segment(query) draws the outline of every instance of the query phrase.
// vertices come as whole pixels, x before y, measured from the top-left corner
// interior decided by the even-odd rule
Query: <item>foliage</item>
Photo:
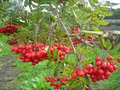
[[[32,68],[27,64],[25,62],[24,70],[29,71],[29,69],[28,68],[37,74],[40,73],[36,70],[34,69],[40,69],[41,73],[42,77],[42,79],[40,78],[35,78],[33,79],[21,86],[21,90],[25,89],[36,89],[34,90],[41,89],[52,89],[48,85],[43,79],[44,73],[43,74],[41,69],[45,67],[46,68],[52,72],[49,72],[49,76],[60,77],[66,77],[70,76],[71,80],[66,83],[61,83],[63,84],[63,88],[67,88],[67,90],[78,89],[84,89],[91,88],[87,85],[89,84],[88,80],[89,80],[88,74],[84,74],[85,77],[79,77],[75,79],[71,77],[75,69],[81,69],[85,68],[85,66],[89,64],[92,66],[96,66],[94,58],[99,55],[104,61],[110,55],[114,56],[115,58],[110,59],[116,59],[117,52],[116,52],[119,48],[119,43],[117,46],[113,47],[111,41],[107,40],[108,41],[105,40],[103,35],[91,34],[82,33],[79,31],[84,31],[82,30],[88,31],[92,30],[93,31],[100,31],[99,27],[102,25],[106,25],[109,23],[104,21],[104,17],[112,15],[112,13],[108,11],[110,10],[104,6],[100,6],[98,1],[96,0],[89,0],[90,7],[85,4],[87,3],[83,1],[85,0],[63,0],[65,1],[57,0],[25,0],[25,2],[22,0],[19,1],[24,4],[17,5],[14,4],[14,2],[5,1],[1,1],[0,4],[2,8],[0,15],[1,21],[0,26],[3,26],[7,24],[13,24],[18,25],[24,27],[18,29],[19,32],[12,35],[9,37],[14,37],[15,39],[19,39],[19,42],[15,45],[13,46],[15,51],[17,55],[18,53],[23,56],[22,59],[26,59],[28,53],[36,53],[33,55],[31,55],[35,57],[34,58],[30,56],[30,60],[33,61],[37,58],[37,49],[32,49],[34,48],[33,46],[36,48],[40,41],[46,45],[44,49],[47,54],[45,58],[50,59],[48,60],[50,61],[45,61],[43,66],[40,68],[39,65],[43,65],[40,63],[34,67]],[[59,51],[59,48],[64,49],[63,47],[67,47],[71,48],[72,45],[72,50],[67,51],[68,54],[65,53],[61,61],[58,57],[61,53],[62,56],[60,49]],[[72,44],[74,43],[73,39],[80,40],[78,39],[82,40],[76,45]],[[23,74],[24,78],[28,78],[33,77],[30,75],[25,73],[25,75]],[[57,46],[52,47],[52,45],[56,42],[60,44],[57,48]],[[24,45],[22,49],[19,47],[21,44],[25,44]],[[29,6],[30,11],[25,10],[27,6],[28,8]],[[29,50],[28,52],[26,46],[30,46]],[[75,33],[74,27],[78,27]],[[42,49],[38,48],[38,52]],[[56,57],[59,60],[55,61]],[[22,76],[21,73],[18,78]],[[34,73],[33,76],[37,76]],[[31,47],[30,44],[34,44],[35,45],[31,45]],[[9,12],[4,12],[4,11],[8,11]],[[24,49],[25,53],[22,50]],[[44,87],[39,87],[39,86],[43,86]],[[3,4],[7,4],[6,6]],[[68,38],[64,37],[67,36]],[[109,63],[109,61],[106,62]]]
[[[20,90],[52,90],[53,88],[49,86],[49,83],[46,83],[44,79],[41,79],[36,77],[36,78],[29,80],[31,81],[26,81],[20,88]]]

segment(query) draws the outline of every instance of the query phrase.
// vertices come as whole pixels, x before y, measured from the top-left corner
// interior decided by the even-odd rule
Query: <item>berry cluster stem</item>
[[[71,39],[69,35],[70,35],[64,23],[61,19],[58,12],[52,5],[51,3],[50,6],[55,12],[57,17],[63,28],[67,36],[73,50],[75,58],[77,59],[75,59],[77,64],[78,61],[76,54],[77,55],[75,48]]]

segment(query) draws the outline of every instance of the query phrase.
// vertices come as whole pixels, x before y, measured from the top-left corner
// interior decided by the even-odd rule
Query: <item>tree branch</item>
[[[56,12],[57,17],[63,28],[66,33],[67,36],[73,50],[75,58],[76,58],[76,54],[77,54],[74,46],[72,41],[70,37],[70,35],[64,23],[59,16],[59,14],[57,10],[51,5],[53,4],[50,4],[51,8]],[[76,59],[76,64],[78,62]]]
[[[37,41],[37,35],[40,28],[40,24],[41,24],[45,17],[42,17],[39,21],[35,29],[35,46],[34,50],[36,51]]]
[[[86,74],[85,78],[87,82],[88,90],[94,90],[94,88],[90,85],[90,81],[87,75]]]
[[[51,5],[53,4],[50,4],[51,8],[56,12],[57,17],[63,28],[67,35],[69,41],[73,49],[74,55],[77,60],[76,61],[77,65],[78,63],[78,57],[76,56],[77,54],[74,46],[69,33],[64,23],[59,16],[59,14],[57,10]],[[89,90],[94,90],[92,86],[91,87],[90,82],[88,76],[86,74],[85,78],[87,82]],[[80,63],[79,65],[81,66]]]

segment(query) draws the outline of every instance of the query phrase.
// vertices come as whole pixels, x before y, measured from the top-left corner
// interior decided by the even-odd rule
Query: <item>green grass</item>
[[[3,46],[2,47],[2,51],[0,53],[0,57],[3,56],[4,56],[8,55],[12,53],[11,48],[13,46],[8,45],[6,42],[8,38],[9,37],[5,36],[0,38],[0,44],[1,42]]]
[[[45,76],[50,75],[48,76],[52,75],[53,72],[51,71],[52,70],[47,68],[47,62],[49,61],[43,61],[38,64],[34,66],[31,65],[31,63],[24,63],[20,61],[22,60],[17,60],[17,69],[19,72],[19,76],[18,74],[17,80],[21,83],[23,81],[29,80],[36,77],[43,78],[43,80]]]

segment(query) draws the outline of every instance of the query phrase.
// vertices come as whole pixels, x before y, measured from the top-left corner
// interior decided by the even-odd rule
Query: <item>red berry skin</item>
[[[77,70],[79,69],[74,69],[74,73],[77,73]]]
[[[98,67],[103,63],[101,61],[96,61],[96,66]]]
[[[50,83],[50,86],[54,86],[54,83]]]
[[[92,79],[96,78],[96,75],[95,74],[91,74],[90,77]]]
[[[102,79],[98,76],[100,75],[97,76],[97,81],[100,81]]]
[[[89,72],[86,68],[83,70],[85,74],[88,74]]]
[[[102,59],[98,56],[94,59],[97,61],[101,61]]]
[[[103,67],[101,68],[106,68],[107,67],[107,63],[108,62],[104,61],[101,66]]]
[[[113,72],[114,70],[113,66],[111,64],[108,69],[110,72]]]
[[[95,66],[93,69],[94,74],[97,74],[98,70],[97,66],[96,68]]]
[[[98,80],[96,78],[91,80],[93,81],[91,82],[95,82],[94,83]]]
[[[93,69],[90,69],[89,72],[89,74],[93,74]]]
[[[88,70],[94,67],[93,66],[92,64],[87,64],[86,66],[86,70],[87,68]]]
[[[61,87],[61,84],[59,83],[58,82],[57,87]]]
[[[53,81],[56,82],[57,82],[57,78],[54,78]]]
[[[77,77],[77,73],[73,73],[72,77],[76,79]]]
[[[101,69],[99,69],[98,72],[99,75],[103,75],[104,73],[105,72]]]
[[[117,65],[113,65],[113,69],[116,70],[117,70]]]
[[[45,80],[47,81],[45,82],[49,82],[49,78]]]
[[[105,78],[105,76],[103,74],[101,77],[101,80],[104,80]]]
[[[109,63],[107,63],[107,67],[105,68],[109,69],[110,66],[111,68],[111,64]]]
[[[54,46],[56,46],[56,47],[60,45],[57,43],[55,43]]]
[[[107,60],[110,61],[112,60],[112,56],[107,56]]]
[[[30,62],[30,59],[26,58],[25,60],[26,62]]]
[[[54,87],[55,90],[57,89],[57,88],[56,84]]]
[[[115,61],[111,61],[110,63],[111,65],[115,65]]]
[[[71,51],[73,51],[73,48],[71,47],[68,49]]]
[[[81,77],[85,76],[85,74],[83,70],[81,69],[80,68],[77,72],[77,74]]]
[[[110,72],[108,70],[104,72],[104,76],[107,77],[111,76],[110,75]]]
[[[61,56],[60,55],[59,60],[62,60],[63,58],[63,56]]]
[[[120,58],[117,58],[117,62],[120,63]]]

